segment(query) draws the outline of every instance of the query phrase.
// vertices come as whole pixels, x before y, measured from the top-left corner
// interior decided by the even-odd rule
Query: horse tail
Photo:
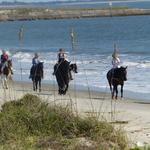
[[[112,81],[111,76],[111,71],[108,71],[107,74],[107,79],[109,84],[110,90],[111,92],[112,90],[112,83],[111,79]]]

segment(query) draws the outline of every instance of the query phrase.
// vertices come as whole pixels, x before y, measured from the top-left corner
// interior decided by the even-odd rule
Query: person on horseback
[[[114,75],[114,71],[116,68],[120,68],[120,59],[119,59],[116,47],[116,45],[114,45],[114,50],[112,56],[112,62],[111,60],[112,66],[112,67],[111,71],[112,69],[111,73],[112,71],[112,77]]]
[[[67,58],[67,56],[64,49],[60,48],[57,55],[58,60],[58,64],[60,64],[64,61],[66,61],[64,60],[68,61]],[[70,80],[73,80],[72,75],[70,70],[69,69],[69,74]],[[55,74],[54,72],[53,75]]]
[[[116,52],[116,54],[113,53],[112,56],[112,64],[113,68],[112,66],[113,69],[121,67],[120,66],[120,60]]]
[[[8,60],[8,55],[5,50],[2,50],[1,61],[2,64],[6,63]]]
[[[58,63],[60,63],[64,61],[65,61],[67,56],[64,49],[60,48],[57,56],[58,58]]]
[[[35,53],[33,58],[32,59],[32,67],[31,67],[29,79],[32,78],[34,68],[40,63],[39,57],[38,53]]]
[[[1,71],[2,73],[4,69],[7,64],[9,59],[8,55],[5,50],[2,50],[1,61]],[[13,74],[12,68],[10,68],[11,70],[11,74]]]
[[[38,62],[40,62],[38,53],[35,53],[33,58],[32,61],[32,65],[35,66],[38,64],[40,63]]]

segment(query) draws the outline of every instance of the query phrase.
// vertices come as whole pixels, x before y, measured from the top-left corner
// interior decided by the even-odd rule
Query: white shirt
[[[121,60],[117,57],[118,58],[113,58],[112,61],[113,68],[119,68],[120,66],[119,67],[120,61]]]

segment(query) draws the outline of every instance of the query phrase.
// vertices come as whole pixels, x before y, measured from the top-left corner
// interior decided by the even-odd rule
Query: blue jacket
[[[32,60],[32,64],[35,65],[36,65],[40,62],[39,59],[34,57]]]

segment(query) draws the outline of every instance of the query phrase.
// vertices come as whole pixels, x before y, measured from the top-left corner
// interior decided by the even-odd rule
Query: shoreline
[[[81,92],[85,93],[84,92],[89,94],[89,92],[92,93],[96,94],[94,95],[99,95],[103,94],[104,95],[109,99],[111,100],[111,94],[108,86],[107,84],[106,88],[94,87],[89,87],[89,88],[86,86],[78,85],[74,85],[73,81],[69,86],[69,91],[72,93],[77,92]],[[123,101],[125,98],[125,100],[127,99],[131,101],[131,102],[142,103],[150,103],[149,93],[148,95],[148,93],[144,94],[146,93],[139,93],[131,91],[125,90],[124,88],[124,94]],[[42,83],[41,83],[43,88],[47,88],[52,89],[55,87],[56,92],[57,90],[57,83],[54,81],[42,81]],[[28,85],[30,85],[30,88],[32,88],[32,84],[31,80],[26,81],[14,80],[15,84],[19,84],[19,85],[23,83],[23,84]],[[119,101],[121,99],[120,96],[120,85],[118,90],[119,90],[118,97]],[[90,90],[88,93],[88,89]],[[76,90],[73,89],[77,88],[76,89]]]
[[[88,96],[89,99],[90,94],[93,95],[98,96],[96,97],[103,95],[103,99],[105,99],[106,98],[111,100],[111,94],[108,86],[107,89],[100,88],[94,87],[89,87],[89,91],[88,92],[88,87],[83,86],[79,85],[75,85],[75,87],[74,89],[74,85],[73,84],[69,86],[69,92],[72,93],[72,94],[76,92],[81,94],[82,93],[86,93]],[[123,101],[126,100],[128,100],[130,102],[141,103],[150,104],[150,98],[149,100],[148,95],[144,98],[142,97],[146,94],[144,93],[137,93],[132,91],[128,91],[124,90],[124,94]],[[52,82],[46,83],[47,81],[41,83],[43,88],[46,89],[44,88],[49,89],[53,91],[54,87],[57,92],[57,83]],[[19,86],[23,83],[24,85],[28,85],[28,86],[30,85],[31,90],[32,88],[32,84],[31,80],[27,81],[22,81],[14,80],[15,84]],[[121,100],[120,93],[120,92],[119,90],[118,96],[118,100]],[[120,91],[120,86],[119,89]],[[76,88],[76,91],[75,89]]]
[[[123,16],[127,16],[146,15],[150,15],[150,9],[146,9],[130,8],[121,8],[103,9],[96,9],[84,8],[86,9],[80,8],[57,8],[34,8],[26,8],[28,7],[21,8],[13,7],[11,8],[1,8],[0,11],[0,21],[22,21],[37,20],[41,20],[60,19],[74,19],[85,18],[104,17]]]

